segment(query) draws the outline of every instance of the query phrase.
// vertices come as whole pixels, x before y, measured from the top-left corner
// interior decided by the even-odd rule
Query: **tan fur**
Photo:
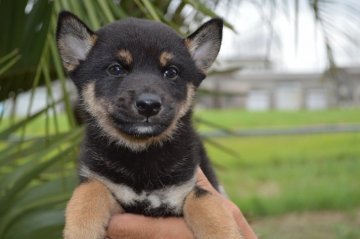
[[[162,52],[159,58],[160,66],[165,67],[170,61],[174,57],[172,53],[164,51],[165,52]]]
[[[194,47],[192,45],[192,41],[190,39],[186,38],[184,41],[185,45],[191,53],[193,49],[192,47]]]
[[[184,217],[187,224],[193,232],[196,238],[207,239],[241,239],[242,237],[235,221],[230,212],[224,208],[221,199],[209,193],[202,195],[197,195],[194,190],[185,198],[184,208],[183,206]]]
[[[187,97],[185,101],[181,104],[177,111],[175,118],[169,127],[160,135],[146,139],[142,139],[134,138],[130,136],[123,133],[116,128],[115,128],[108,115],[112,110],[111,104],[103,99],[97,99],[95,96],[95,86],[94,81],[85,86],[82,93],[84,100],[86,109],[92,116],[96,118],[100,126],[107,135],[110,136],[113,141],[117,141],[121,144],[135,151],[140,151],[146,149],[149,145],[154,144],[160,144],[166,140],[172,137],[172,135],[178,127],[178,120],[186,114],[186,113],[191,107],[193,103],[193,99],[195,94],[195,88],[192,84],[188,84],[187,89]]]
[[[76,69],[74,68],[76,68],[78,64],[76,64],[76,65],[64,62],[63,61],[63,65],[67,72],[71,72],[72,71]]]
[[[74,192],[71,199],[68,204],[66,210],[66,220],[64,232],[64,239],[101,239],[105,238],[106,228],[109,222],[111,216],[118,212],[122,211],[120,207],[108,189],[103,184],[98,181],[92,180],[93,181],[86,182],[79,185]]]
[[[133,60],[132,54],[127,50],[123,49],[119,51],[118,54],[119,58],[122,60],[128,65],[132,64]]]
[[[194,102],[195,90],[195,89],[194,85],[190,84],[188,84],[187,87],[187,97],[185,101],[181,104],[179,110],[178,109],[178,114],[177,118],[179,119],[185,115],[192,106]]]
[[[191,54],[192,56],[195,51],[197,47],[196,43],[195,45],[193,41],[194,40],[186,39],[185,40],[185,46],[187,47],[190,54],[190,56]]]
[[[95,35],[91,35],[89,39],[89,41],[90,41],[92,46],[94,46],[98,38],[98,36],[94,34]]]

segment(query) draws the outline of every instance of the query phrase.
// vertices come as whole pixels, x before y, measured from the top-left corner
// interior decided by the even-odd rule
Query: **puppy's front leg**
[[[242,239],[239,228],[231,214],[224,206],[221,201],[221,199],[213,195],[209,192],[199,187],[195,187],[193,191],[186,197],[183,209],[185,221],[194,233],[196,239]]]
[[[64,239],[101,239],[105,238],[106,228],[111,217],[114,213],[122,211],[120,207],[111,193],[103,184],[95,180],[90,180],[79,185],[75,190],[70,201],[69,202],[66,209],[66,216],[64,234]]]

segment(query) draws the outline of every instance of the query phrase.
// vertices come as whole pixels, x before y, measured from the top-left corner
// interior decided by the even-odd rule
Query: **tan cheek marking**
[[[240,233],[239,229],[234,219],[231,214],[224,206],[220,198],[209,193],[207,193],[200,195],[196,192],[196,189],[195,189],[186,197],[183,209],[184,215],[185,220],[187,224],[193,232],[196,238],[203,238],[216,239],[220,238],[235,239],[239,239],[243,238]]]
[[[174,57],[172,53],[168,52],[164,51],[166,52],[162,52],[159,58],[160,65],[161,67],[165,67],[170,61]]]
[[[133,60],[132,54],[127,50],[122,49],[122,51],[121,49],[118,53],[119,58],[122,60],[128,65],[132,64]]]
[[[182,103],[178,109],[174,119],[173,120],[171,124],[162,134],[152,139],[156,142],[157,140],[158,142],[172,137],[173,133],[175,132],[178,127],[181,127],[180,123],[178,122],[180,118],[184,116],[192,106],[193,105],[193,101],[195,94],[195,88],[192,84],[188,84],[187,87],[187,96],[186,100]]]
[[[83,238],[92,239],[105,238],[105,231],[110,219],[110,217],[116,213],[122,212],[122,210],[108,189],[101,183],[95,180],[94,180],[80,184],[77,188],[76,188],[66,208],[66,220],[64,232],[64,239],[76,239]]]
[[[97,119],[99,125],[105,132],[111,136],[111,137],[116,138],[118,137],[117,130],[113,127],[110,119],[108,115],[108,111],[106,109],[106,105],[109,110],[111,110],[112,109],[111,104],[106,102],[104,99],[101,99],[97,100],[95,96],[95,83],[93,82],[85,86],[83,91],[82,93],[85,105],[86,110],[94,117]]]
[[[105,106],[107,105],[108,108],[111,108],[110,104],[106,104],[106,101],[103,99],[96,99],[95,96],[95,82],[92,82],[85,86],[83,91],[82,93],[85,104],[85,107],[88,112],[93,116],[103,125],[105,125],[106,128],[110,126],[109,124],[108,113],[106,110]]]
[[[195,94],[195,86],[190,83],[187,86],[187,96],[185,101],[181,105],[178,111],[179,118],[183,117],[188,111],[192,106],[194,102]]]
[[[95,83],[93,82],[85,86],[82,94],[84,99],[85,105],[86,110],[94,117],[96,118],[98,122],[100,127],[110,136],[115,139],[119,139],[119,131],[113,127],[112,123],[108,115],[109,114],[108,112],[112,110],[112,107],[110,103],[106,102],[106,100],[102,99],[96,99],[95,94]],[[107,108],[108,110],[105,109]]]
[[[103,99],[96,99],[95,94],[95,83],[93,82],[85,86],[82,92],[83,97],[85,105],[85,109],[94,117],[95,117],[99,125],[111,140],[116,141],[125,146],[135,151],[142,150],[146,148],[151,144],[163,138],[162,135],[148,139],[137,139],[127,135],[123,133],[114,127],[112,122],[108,115],[111,111],[112,107],[110,103]]]
[[[178,122],[180,118],[184,116],[192,106],[195,94],[195,88],[192,84],[188,84],[187,87],[187,95],[186,100],[182,103],[178,109],[174,119],[173,120],[170,126],[160,135],[153,138],[153,142],[160,142],[167,139],[171,138],[173,134],[179,126],[180,128],[181,126],[179,122]]]

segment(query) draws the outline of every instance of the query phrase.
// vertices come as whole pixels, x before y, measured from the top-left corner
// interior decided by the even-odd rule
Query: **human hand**
[[[239,208],[231,201],[221,194],[213,187],[204,174],[201,169],[198,169],[197,176],[197,185],[202,188],[212,193],[213,196],[219,197],[221,202],[222,202],[226,209],[228,209],[231,214],[232,214],[234,219],[239,227],[241,233],[244,239],[257,239],[257,237],[253,230],[248,223]]]
[[[194,239],[193,233],[191,231],[187,226],[185,220],[181,217],[173,217],[161,218],[147,217],[145,216],[126,213],[114,215],[111,219],[107,231],[107,237],[111,239],[170,239]],[[239,209],[234,203],[227,199],[215,190],[210,183],[202,171],[199,169],[197,173],[197,185],[211,192],[213,196],[219,197],[227,210],[232,214],[234,219],[239,227],[244,239],[255,239],[257,238],[251,227],[249,225]]]

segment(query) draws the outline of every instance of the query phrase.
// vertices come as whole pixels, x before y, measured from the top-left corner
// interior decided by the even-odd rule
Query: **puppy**
[[[64,234],[65,239],[104,239],[110,217],[116,213],[127,212],[157,217],[174,216],[183,216],[196,238],[232,239],[242,238],[235,222],[211,193],[197,186],[195,175],[199,166],[214,187],[218,189],[217,181],[202,144],[191,123],[192,107],[195,93],[217,55],[221,45],[223,22],[219,19],[213,19],[207,22],[187,38],[183,38],[167,26],[158,22],[131,18],[114,22],[94,32],[74,15],[68,12],[60,12],[57,29],[57,45],[64,67],[78,89],[80,106],[86,125],[85,136],[79,161],[80,182],[67,206]]]

